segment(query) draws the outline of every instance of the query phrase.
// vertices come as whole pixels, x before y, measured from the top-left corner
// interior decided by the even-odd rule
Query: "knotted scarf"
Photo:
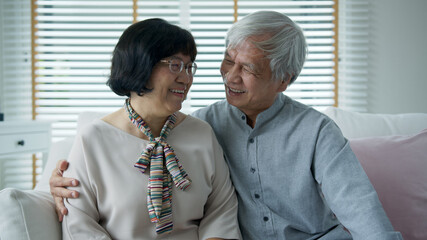
[[[161,234],[169,232],[173,230],[172,213],[172,181],[178,189],[185,190],[191,184],[191,180],[179,162],[172,147],[165,141],[169,133],[173,128],[177,118],[176,114],[170,115],[162,129],[159,137],[154,137],[149,127],[139,115],[132,109],[129,97],[126,101],[126,109],[129,115],[130,121],[149,138],[149,143],[134,166],[144,173],[149,165],[150,167],[150,172],[147,195],[147,206],[151,222],[156,223],[156,233]]]

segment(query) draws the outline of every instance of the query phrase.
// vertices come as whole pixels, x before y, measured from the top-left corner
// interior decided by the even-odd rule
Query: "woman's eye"
[[[172,69],[177,70],[181,69],[180,68],[180,64],[171,64]]]

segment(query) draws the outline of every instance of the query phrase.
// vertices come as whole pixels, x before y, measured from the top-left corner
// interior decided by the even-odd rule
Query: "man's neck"
[[[249,113],[244,111],[241,112],[244,112],[246,116],[246,121],[247,125],[248,125],[252,128],[254,128],[256,123],[257,116],[267,109],[269,108],[267,108],[261,111],[253,112]]]
[[[246,116],[246,121],[247,125],[248,125],[252,128],[256,127],[255,126],[256,121],[256,117],[255,116],[255,120],[252,120],[250,117]]]
[[[241,109],[239,110],[246,114],[246,122],[249,127],[254,128],[256,123],[257,116],[268,109],[273,105],[276,100],[278,96],[276,96],[276,98],[274,100],[269,106],[262,109],[254,110],[250,111]]]

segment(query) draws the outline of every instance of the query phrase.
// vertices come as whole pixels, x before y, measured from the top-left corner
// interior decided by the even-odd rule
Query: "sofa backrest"
[[[353,112],[334,107],[328,107],[322,112],[335,121],[340,128],[344,136],[348,139],[366,137],[372,137],[396,135],[410,135],[418,133],[427,128],[427,113],[415,113],[393,114],[383,114],[361,113]]]
[[[427,114],[423,113],[399,114],[381,114],[359,113],[348,111],[333,107],[328,107],[323,113],[325,114],[335,121],[340,128],[344,136],[349,139],[355,138],[379,136],[400,135],[408,135],[417,133],[427,128]],[[55,167],[58,160],[67,158],[69,150],[70,150],[73,142],[73,138],[68,138],[63,140],[53,143],[48,158],[42,177],[36,187],[37,190],[49,191],[49,187],[48,184],[51,173]],[[83,127],[95,119],[101,118],[109,113],[103,112],[83,112],[78,116],[77,127],[77,132],[81,131]]]

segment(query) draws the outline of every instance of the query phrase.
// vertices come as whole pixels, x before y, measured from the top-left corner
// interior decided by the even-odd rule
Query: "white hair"
[[[253,41],[253,44],[261,50],[267,53],[267,56],[270,60],[270,66],[274,80],[287,80],[289,76],[292,76],[290,83],[293,83],[300,73],[304,64],[307,52],[307,44],[303,33],[300,27],[285,15],[274,11],[259,11],[254,13],[250,14],[233,24],[227,33],[226,40],[226,47],[234,48],[250,37],[257,36],[272,36],[266,40],[258,42]]]

